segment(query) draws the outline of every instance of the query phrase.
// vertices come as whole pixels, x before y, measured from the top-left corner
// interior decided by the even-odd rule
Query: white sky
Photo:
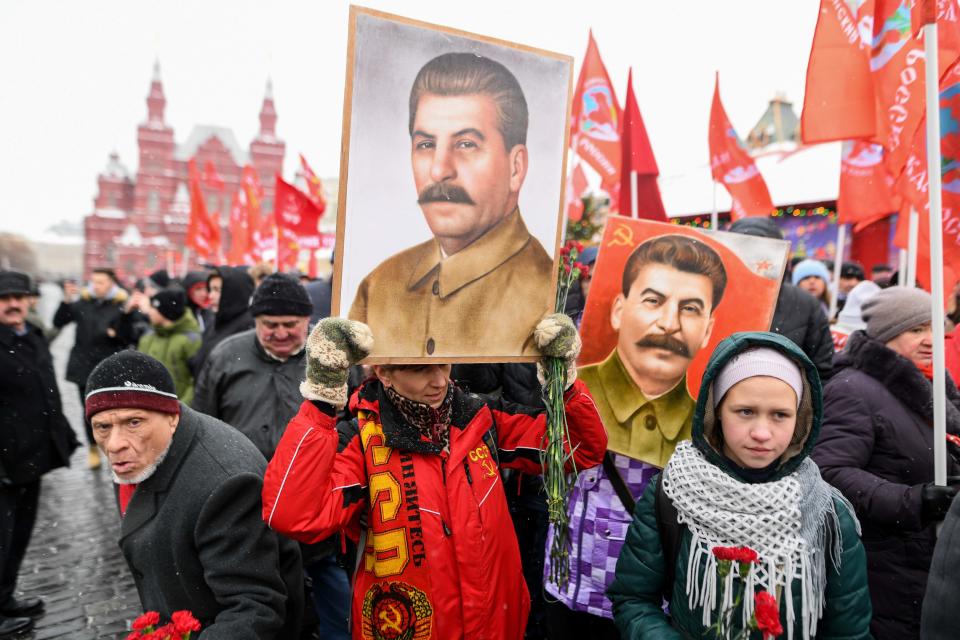
[[[136,171],[136,126],[146,117],[146,99],[154,59],[159,57],[167,102],[166,119],[181,144],[195,124],[217,124],[231,128],[244,149],[256,133],[266,78],[272,75],[278,119],[277,134],[287,142],[286,175],[291,177],[301,151],[322,177],[338,174],[349,2],[338,0],[149,0],[0,0],[0,230],[36,234],[60,220],[79,220],[91,211],[97,176],[114,148],[130,171]],[[575,56],[575,79],[591,27],[622,104],[628,67],[633,66],[635,91],[662,175],[676,174],[707,162],[707,132],[714,71],[720,71],[721,95],[730,118],[742,137],[757,122],[775,91],[784,91],[800,115],[806,66],[819,0],[551,0],[366,0],[364,6]]]

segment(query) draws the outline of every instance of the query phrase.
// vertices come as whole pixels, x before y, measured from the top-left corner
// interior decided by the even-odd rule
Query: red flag
[[[301,167],[307,182],[308,190],[308,194],[320,210],[321,215],[325,211],[326,203],[326,199],[323,190],[323,186],[321,181],[313,171],[302,154],[300,154]]]
[[[318,223],[322,213],[315,203],[304,193],[284,181],[278,174],[276,178],[275,201],[275,216],[277,227],[281,229],[287,229],[293,232],[300,238],[319,237]]]
[[[939,62],[941,77],[960,56],[960,8],[957,0],[936,0],[935,5],[928,0],[911,0],[911,22],[915,36],[920,33],[924,24],[931,23],[935,20],[937,25]],[[935,9],[935,15],[926,15],[925,9]]]
[[[188,164],[190,198],[191,204],[190,219],[185,244],[194,249],[201,260],[208,260],[215,261],[219,259],[220,249],[220,230],[218,221],[211,218],[207,211],[206,203],[200,184],[200,176],[196,166],[195,160],[191,159]]]
[[[567,210],[567,217],[569,221],[578,221],[582,218],[584,207],[582,196],[588,185],[587,180],[581,165],[577,163],[574,168],[572,173],[566,184]]]
[[[241,178],[241,188],[244,192],[247,222],[248,237],[247,244],[251,262],[256,262],[262,259],[262,243],[260,239],[262,222],[261,217],[261,203],[264,193],[256,172],[250,165],[245,165],[242,171]],[[273,230],[269,229],[270,238],[273,239]],[[272,220],[272,216],[266,217]]]
[[[225,183],[218,173],[216,168],[212,161],[207,161],[202,176],[202,182],[204,186],[221,191],[225,190]]]
[[[943,262],[946,292],[952,290],[956,274],[960,274],[960,63],[956,63],[940,80],[939,105],[941,128],[941,156],[943,235]],[[899,247],[907,248],[907,222],[911,206],[919,212],[918,257],[917,279],[925,287],[930,287],[929,254],[929,186],[927,173],[925,119],[914,133],[912,147],[897,185],[905,201],[895,241]]]
[[[320,247],[321,237],[318,226],[322,212],[310,197],[284,181],[278,174],[276,180],[274,217],[277,225],[279,239],[278,252],[278,269],[284,270],[294,267],[300,248],[316,249]]]
[[[621,111],[608,75],[591,32],[573,100],[572,117],[571,146],[577,154],[600,174],[603,187],[609,190],[615,188],[620,178],[621,151],[619,138]]]
[[[858,230],[897,211],[898,205],[893,193],[893,179],[889,174],[883,161],[883,146],[864,140],[844,142],[842,154],[839,193],[837,206],[838,220],[841,224],[855,224]]]
[[[619,210],[621,214],[647,219],[668,222],[657,183],[659,172],[632,87],[632,67],[628,74],[628,83],[622,122],[621,139],[622,158],[619,197]],[[631,197],[633,182],[632,173],[636,173],[637,197],[637,211],[633,210]]]
[[[248,264],[250,256],[250,243],[251,231],[249,224],[246,195],[243,185],[239,185],[233,199],[231,209],[229,227],[231,234],[231,243],[227,258],[229,264],[236,265]]]
[[[748,216],[765,216],[770,214],[774,207],[766,185],[755,164],[728,119],[720,99],[718,74],[717,74],[710,116],[709,134],[710,163],[714,181],[723,183],[732,198],[732,218],[736,220]]]
[[[870,34],[861,30],[861,20],[873,14],[873,0],[869,0],[856,9],[849,2],[838,0],[821,0],[819,14],[808,63],[803,111],[801,117],[801,138],[805,144],[856,138],[870,138],[876,134],[876,107],[873,80],[870,69]]]
[[[885,150],[885,160],[889,173],[893,176],[899,176],[909,154],[911,141],[923,116],[924,104],[924,58],[923,43],[913,38],[908,0],[876,0],[873,22],[873,36],[870,63],[873,74],[877,108],[876,142],[882,144]]]

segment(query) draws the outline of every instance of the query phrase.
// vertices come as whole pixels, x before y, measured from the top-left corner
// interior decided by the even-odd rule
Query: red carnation
[[[140,631],[136,630],[134,630],[124,639],[127,640],[140,640],[141,638]]]
[[[160,619],[159,613],[155,611],[148,611],[134,620],[132,624],[132,629],[138,631],[150,628],[159,623]]]
[[[567,246],[565,246],[560,249],[560,255],[564,257],[568,256],[570,252],[570,248]]]
[[[574,246],[576,247],[578,253],[582,253],[584,249],[584,245],[580,242],[576,241]]]
[[[201,627],[199,622],[190,611],[183,610],[173,612],[172,617],[172,623],[176,631],[181,634],[186,634],[195,631],[199,631]]]
[[[569,264],[565,264],[564,267],[564,271],[567,275],[568,274],[571,272],[571,265]]]
[[[741,563],[755,563],[758,559],[758,555],[756,551],[746,546],[741,546],[733,548],[734,554],[732,560]]]
[[[587,265],[581,265],[580,270],[581,268],[581,278],[585,278],[589,276],[590,271],[590,267]]]
[[[758,554],[754,550],[747,546],[731,547],[727,547],[717,546],[712,549],[714,556],[721,561],[728,561],[742,563],[753,563],[758,561]]]
[[[763,591],[756,594],[755,599],[755,612],[754,616],[758,630],[763,634],[765,640],[768,638],[775,637],[783,633],[783,629],[779,617],[779,608],[775,596],[767,591]]]
[[[714,556],[720,561],[733,561],[733,547],[729,547],[715,546],[712,550]]]

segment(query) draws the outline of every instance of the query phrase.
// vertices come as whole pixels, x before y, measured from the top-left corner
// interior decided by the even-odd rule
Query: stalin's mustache
[[[466,191],[458,185],[444,182],[430,184],[420,192],[418,199],[419,204],[423,204],[436,202],[447,203],[457,203],[469,205],[474,205],[475,203]]]
[[[689,349],[685,343],[670,336],[653,334],[644,337],[635,343],[637,347],[657,348],[667,350],[686,358],[690,358]]]

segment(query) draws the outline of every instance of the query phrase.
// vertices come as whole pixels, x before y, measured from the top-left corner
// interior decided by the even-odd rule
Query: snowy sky
[[[97,176],[114,148],[130,171],[136,170],[136,126],[146,117],[146,98],[154,59],[159,59],[167,102],[166,119],[181,144],[194,124],[217,124],[231,128],[245,149],[259,128],[258,115],[268,74],[273,79],[279,136],[287,142],[286,175],[291,176],[301,151],[322,177],[338,174],[349,2],[338,0],[85,0],[1,0],[0,5],[0,126],[4,130],[0,156],[0,230],[36,235],[59,220],[78,221],[91,212]],[[663,176],[707,163],[707,130],[714,71],[720,71],[721,95],[733,124],[743,137],[759,118],[776,91],[783,91],[800,112],[807,60],[819,4],[817,0],[593,0],[578,2],[566,0],[366,0],[364,6],[575,56],[576,75],[591,27],[622,104],[628,67],[633,66],[635,92]]]

